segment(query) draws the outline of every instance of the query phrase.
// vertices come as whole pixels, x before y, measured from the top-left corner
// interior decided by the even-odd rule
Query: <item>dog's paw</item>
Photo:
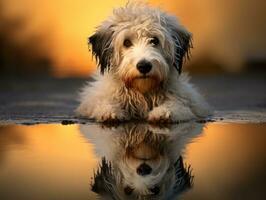
[[[102,103],[98,105],[96,105],[93,107],[90,105],[83,104],[79,106],[76,110],[76,113],[78,116],[85,117],[87,118],[96,120],[98,122],[116,122],[129,120],[129,118],[123,110],[117,106],[110,104],[106,104]]]
[[[99,107],[97,108],[99,109],[95,109],[91,116],[91,118],[93,118],[98,122],[115,122],[124,121],[128,120],[128,118],[124,111],[115,107],[110,106],[112,105],[105,106],[107,105]]]
[[[174,120],[172,120],[172,114],[171,112],[168,108],[164,107],[159,106],[161,107],[156,107],[151,111],[149,112],[148,117],[148,121],[152,123],[158,122],[165,123],[170,123]]]
[[[125,115],[121,113],[111,112],[104,112],[106,113],[98,114],[95,116],[92,117],[95,118],[97,122],[113,122],[126,121],[127,119]]]
[[[77,109],[73,112],[75,112],[76,116],[81,117],[85,117],[90,118],[91,114],[92,114],[92,110],[91,106],[89,106],[85,104],[81,104],[81,106],[80,104],[78,108],[75,108]]]
[[[152,123],[158,122],[161,123],[172,123],[184,121],[188,121],[196,118],[194,114],[192,112],[189,107],[183,106],[178,106],[172,110],[169,108],[165,106],[158,106],[160,107],[155,107],[148,115],[148,121]]]

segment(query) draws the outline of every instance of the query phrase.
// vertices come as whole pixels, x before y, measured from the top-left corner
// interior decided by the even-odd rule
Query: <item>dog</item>
[[[190,167],[185,167],[182,157],[183,151],[187,144],[191,142],[194,138],[199,137],[204,125],[193,122],[188,123],[184,123],[172,125],[168,127],[160,127],[148,124],[124,123],[116,127],[108,127],[97,124],[89,125],[80,125],[80,132],[94,145],[95,153],[99,159],[99,164],[92,179],[91,188],[92,191],[99,194],[104,199],[113,199],[117,200],[132,199],[176,199],[182,193],[191,187],[193,182],[193,178]]]
[[[80,104],[76,111],[81,116],[94,119],[99,122],[112,121],[124,121],[133,119],[146,120],[150,122],[177,122],[199,118],[203,118],[211,114],[209,107],[205,100],[189,82],[189,76],[181,72],[184,60],[189,57],[192,46],[192,35],[179,22],[175,16],[163,12],[144,3],[137,2],[132,2],[123,7],[117,8],[113,10],[113,14],[99,26],[94,34],[88,40],[89,44],[98,64],[99,72],[94,76],[95,82],[89,82],[82,90],[80,94]]]

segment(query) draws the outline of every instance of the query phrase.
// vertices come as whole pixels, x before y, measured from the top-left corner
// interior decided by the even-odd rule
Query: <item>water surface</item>
[[[206,200],[265,199],[266,157],[265,151],[266,139],[266,124],[239,124],[231,123],[227,124],[217,123],[202,124],[194,123],[186,123],[172,126],[155,126],[144,124],[126,124],[113,126],[91,125],[72,125],[64,126],[59,124],[51,125],[35,125],[31,126],[13,125],[0,127],[0,200],[7,200],[18,199],[22,200],[37,199],[75,200],[90,199],[165,199]]]

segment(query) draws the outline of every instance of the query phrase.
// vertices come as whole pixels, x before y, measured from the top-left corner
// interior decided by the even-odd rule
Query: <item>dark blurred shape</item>
[[[249,73],[251,72],[254,73],[259,73],[264,72],[265,74],[266,70],[266,59],[262,58],[251,58],[247,60],[246,59],[245,66],[245,71]]]
[[[52,63],[49,55],[46,42],[42,34],[38,33],[32,33],[22,38],[20,35],[27,26],[27,18],[19,16],[13,17],[7,17],[4,12],[3,0],[0,0],[0,76],[19,76],[42,75],[46,75],[50,74],[51,67]]]
[[[189,60],[186,64],[188,65],[183,69],[185,70],[191,72],[189,73],[198,74],[219,74],[224,73],[226,72],[222,65],[216,60],[211,57],[212,56],[205,55],[198,58],[193,62],[189,62]]]
[[[196,59],[192,62],[187,61],[186,66],[184,69],[185,70],[192,74],[206,75],[207,74],[211,75],[218,74],[225,74],[230,72],[230,73],[234,72],[235,74],[238,73],[250,73],[265,74],[266,72],[266,59],[262,58],[246,58],[239,70],[235,71],[231,71],[231,72],[225,69],[225,68],[219,61],[214,59],[210,56],[206,55],[202,55]]]

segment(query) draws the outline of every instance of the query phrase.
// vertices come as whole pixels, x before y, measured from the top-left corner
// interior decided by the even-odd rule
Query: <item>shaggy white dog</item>
[[[80,125],[80,130],[90,141],[94,146],[96,155],[100,158],[98,168],[95,172],[92,183],[92,190],[100,195],[104,200],[111,199],[119,200],[132,199],[176,199],[182,192],[190,187],[192,183],[191,171],[183,165],[182,155],[185,145],[189,143],[202,132],[203,124],[191,122],[189,123],[183,123],[161,128],[146,124],[124,123],[116,127],[108,127],[95,124],[93,125]]]
[[[210,114],[208,106],[202,97],[193,87],[189,82],[188,78],[185,74],[181,74],[182,65],[185,58],[189,56],[189,51],[191,47],[191,35],[178,21],[175,17],[142,3],[130,3],[123,7],[114,9],[113,14],[99,26],[95,34],[89,38],[89,43],[92,47],[92,52],[98,62],[101,75],[95,76],[96,81],[88,83],[82,90],[80,99],[81,103],[76,112],[82,116],[102,121],[116,120],[120,121],[134,119],[145,119],[151,122],[161,121],[166,122],[174,122],[193,119],[194,118],[205,117]]]

